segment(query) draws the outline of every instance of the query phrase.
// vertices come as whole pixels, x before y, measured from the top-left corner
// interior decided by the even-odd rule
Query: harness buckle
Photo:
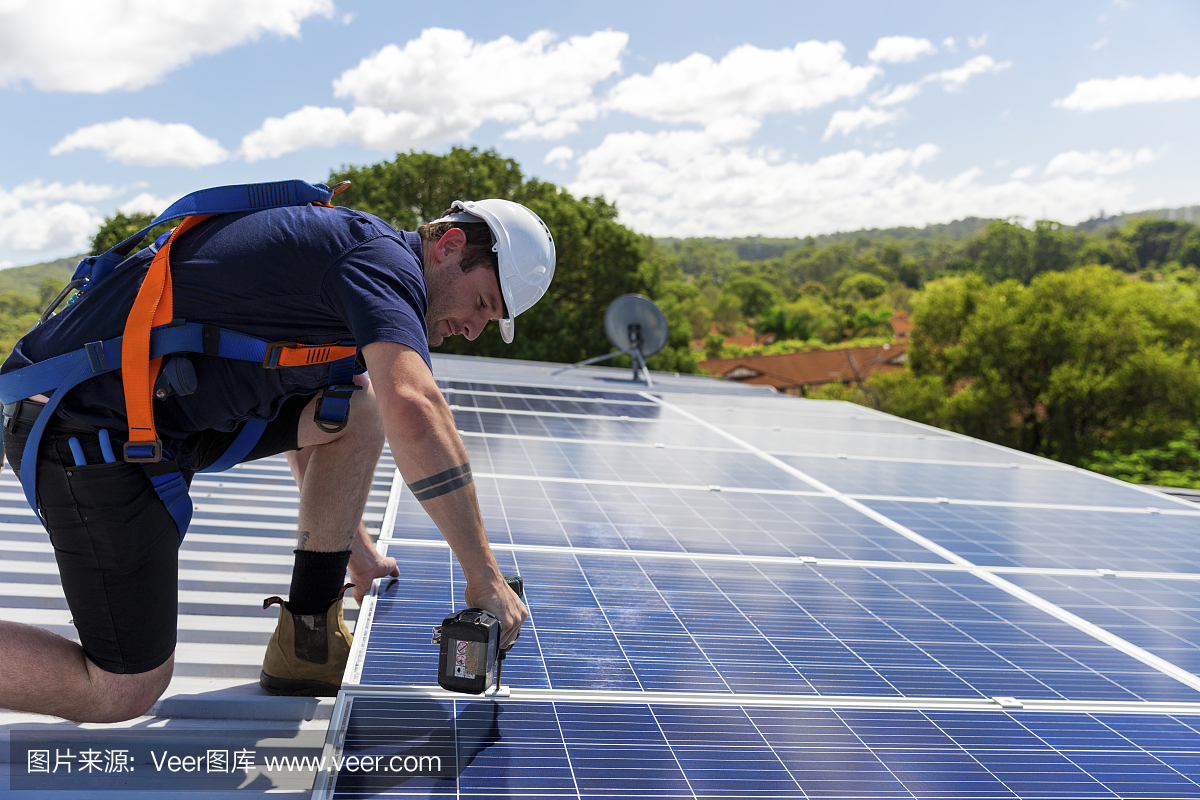
[[[162,460],[162,445],[161,440],[157,439],[152,441],[128,441],[124,444],[123,453],[124,461],[134,463],[154,463]]]
[[[286,349],[296,349],[300,347],[299,343],[283,341],[280,341],[267,344],[262,366],[267,369],[277,369],[284,368],[279,363],[282,351]]]
[[[88,342],[84,345],[84,349],[89,360],[89,365],[93,372],[97,374],[108,371],[109,365],[102,341]]]
[[[350,410],[350,401],[354,393],[365,388],[356,384],[330,385],[324,390],[315,410],[313,419],[319,429],[328,433],[339,433],[347,427]]]

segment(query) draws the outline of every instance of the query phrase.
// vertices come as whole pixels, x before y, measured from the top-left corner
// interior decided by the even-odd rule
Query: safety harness
[[[152,398],[194,392],[196,378],[184,354],[195,353],[260,363],[266,370],[329,363],[328,387],[323,391],[315,422],[324,430],[335,433],[347,424],[351,397],[360,387],[353,383],[357,348],[352,340],[321,344],[271,342],[217,326],[174,319],[169,250],[178,237],[202,221],[216,215],[312,204],[332,208],[329,201],[350,182],[333,187],[294,180],[278,182],[217,187],[195,192],[178,200],[142,230],[100,255],[83,258],[68,285],[42,314],[37,324],[44,322],[71,291],[78,290],[65,311],[126,259],[149,230],[162,223],[183,219],[180,225],[151,245],[154,257],[131,308],[122,337],[88,343],[83,348],[0,375],[0,399],[5,405],[40,394],[49,396],[30,432],[21,458],[21,477],[27,501],[41,519],[36,500],[36,461],[40,438],[63,397],[82,381],[121,369],[129,431],[123,454],[124,461],[142,464],[155,490],[177,524],[181,543],[193,513],[187,486],[175,458],[165,459],[154,421]],[[250,418],[220,458],[201,472],[219,472],[238,464],[254,447],[268,422]]]

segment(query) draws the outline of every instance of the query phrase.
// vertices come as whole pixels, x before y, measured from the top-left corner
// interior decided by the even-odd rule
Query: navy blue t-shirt
[[[419,235],[396,230],[375,216],[347,209],[306,206],[218,216],[196,226],[172,244],[171,259],[175,319],[212,324],[271,341],[290,341],[311,344],[353,339],[358,349],[375,341],[397,342],[413,348],[430,364],[425,316],[427,308]],[[267,370],[261,364],[190,353],[199,384],[195,394],[153,401],[155,420],[165,450],[187,462],[182,442],[189,434],[207,430],[230,431],[247,418],[273,419],[287,397],[314,393],[327,386],[329,366],[323,365]],[[123,334],[126,318],[153,256],[146,250],[130,258],[74,304],[25,336],[0,370],[5,372]],[[81,383],[61,403],[59,414],[109,431],[113,438],[124,442],[128,434],[120,370]]]

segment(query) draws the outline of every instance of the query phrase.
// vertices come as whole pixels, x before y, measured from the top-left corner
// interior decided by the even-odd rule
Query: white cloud
[[[1190,77],[1180,73],[1158,75],[1151,78],[1140,76],[1120,76],[1114,79],[1094,79],[1078,83],[1072,93],[1065,98],[1053,100],[1052,106],[1082,111],[1094,111],[1114,108],[1140,103],[1172,102],[1200,97],[1200,76]]]
[[[1067,222],[1086,219],[1098,206],[1122,207],[1133,190],[1098,178],[1084,179],[1064,176],[1035,183],[1013,180],[998,184],[980,183],[981,170],[971,169],[949,179],[928,179],[918,169],[939,151],[934,145],[872,153],[853,150],[804,163],[716,139],[707,131],[667,131],[654,134],[639,132],[609,134],[599,146],[579,157],[579,178],[568,187],[575,195],[602,195],[619,206],[622,221],[639,231],[660,236],[736,236],[751,231],[774,236],[797,236],[842,230],[947,221],[968,216],[1001,217],[1043,214]]]
[[[548,152],[543,161],[544,164],[554,164],[561,168],[565,168],[574,158],[574,152],[570,147],[564,146],[557,146]]]
[[[1011,173],[1010,178],[1014,180],[1024,180],[1029,178],[1035,174],[1036,170],[1035,166],[1025,166],[1017,169]]]
[[[158,197],[146,192],[142,192],[117,207],[118,212],[128,215],[142,213],[156,216],[168,207],[173,200]]]
[[[44,253],[77,253],[85,249],[91,237],[100,226],[102,219],[91,209],[71,200],[61,199],[70,196],[72,191],[81,194],[98,195],[97,187],[77,184],[72,187],[64,187],[60,184],[42,185],[39,181],[7,191],[0,187],[0,249],[28,254],[27,263],[35,261]]]
[[[936,48],[928,39],[905,36],[889,36],[878,39],[875,46],[868,55],[869,60],[887,63],[905,63],[913,61],[922,56],[936,53]]]
[[[946,91],[954,91],[965,85],[972,76],[988,72],[998,72],[1011,66],[1011,62],[997,63],[991,56],[981,55],[970,59],[961,66],[928,74],[918,81],[893,88],[889,87],[871,96],[871,103],[874,107],[864,106],[855,111],[839,111],[834,114],[824,134],[825,141],[835,133],[847,133],[860,127],[870,128],[893,121],[899,117],[898,113],[885,111],[881,109],[909,101],[919,95],[926,84],[940,81]]]
[[[204,136],[189,125],[179,123],[165,124],[149,119],[127,118],[83,127],[68,135],[50,149],[50,154],[55,155],[80,149],[94,149],[102,151],[108,159],[135,166],[184,166],[196,168],[224,162],[230,155],[216,140]]]
[[[1128,171],[1139,165],[1152,162],[1159,156],[1149,148],[1142,148],[1133,153],[1127,152],[1120,149],[1113,149],[1106,152],[1098,151],[1083,152],[1074,150],[1059,154],[1050,161],[1045,169],[1046,175],[1092,173],[1098,175],[1112,175]]]
[[[78,181],[69,185],[58,182],[46,184],[39,179],[14,187],[8,194],[22,203],[69,200],[91,203],[111,198],[121,193],[125,189],[106,185],[85,183]]]
[[[1101,49],[1109,44],[1109,39],[1106,37],[1104,37],[1094,43],[1091,47],[1092,51],[1097,51]]]
[[[0,270],[5,269],[11,268],[11,267],[15,266],[14,262],[7,260],[0,260]]]
[[[942,42],[943,47],[950,52],[957,52],[956,40],[952,37],[946,37]]]
[[[808,41],[780,50],[765,50],[749,45],[738,46],[717,62],[707,55],[695,53],[677,62],[659,64],[647,75],[634,75],[620,82],[609,93],[607,104],[609,108],[660,121],[710,123],[735,114],[759,119],[770,113],[796,112],[814,108],[861,93],[881,71],[875,66],[854,67],[844,59],[845,48],[841,43]]]
[[[833,114],[823,136],[823,141],[827,140],[836,133],[846,135],[859,128],[870,129],[894,120],[898,117],[898,112],[892,112],[866,106],[853,111],[839,110]]]
[[[503,138],[525,140],[533,139],[552,140],[561,138],[579,131],[579,122],[595,119],[599,114],[599,107],[594,102],[586,101],[574,106],[560,111],[557,116],[546,122],[540,122],[533,118],[504,133]]]
[[[297,37],[302,20],[314,15],[332,16],[333,0],[192,0],[166,3],[150,0],[5,0],[0,3],[0,87],[27,81],[42,91],[99,92],[140,89],[200,55],[212,54],[257,39],[264,34]]]
[[[878,106],[887,106],[905,102],[917,96],[921,90],[921,82],[915,83],[905,84],[878,94],[872,97],[872,102]]]
[[[355,142],[377,150],[392,150],[429,147],[441,142],[466,135],[473,126],[447,124],[445,120],[436,116],[422,116],[409,111],[390,113],[376,108],[358,107],[349,112],[339,108],[307,106],[280,118],[267,118],[259,129],[245,136],[242,141],[241,154],[248,161],[277,157],[285,153],[311,146],[330,145],[340,142]]]
[[[926,76],[923,81],[940,81],[945,89],[949,91],[960,88],[967,83],[972,76],[992,72],[999,72],[1011,66],[1011,61],[997,62],[990,56],[986,55],[981,55],[972,58],[959,67],[945,70]]]
[[[972,36],[968,36],[968,44],[972,50],[977,50],[984,46],[988,39],[988,35],[985,33],[978,37]]]
[[[540,31],[521,42],[506,36],[483,44],[472,40],[461,31],[429,28],[403,46],[387,45],[334,80],[335,95],[353,99],[354,109],[308,106],[279,118],[268,118],[259,129],[243,137],[242,153],[249,161],[273,157],[304,147],[350,141],[381,151],[429,147],[465,137],[486,120],[514,124],[507,138],[556,138],[577,131],[579,121],[593,118],[599,113],[593,94],[594,85],[620,70],[620,57],[629,37],[623,32],[605,31],[557,42],[549,31]]]

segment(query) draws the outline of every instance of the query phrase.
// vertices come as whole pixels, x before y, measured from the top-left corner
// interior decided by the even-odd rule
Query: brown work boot
[[[264,609],[277,602],[281,607],[277,627],[268,644],[260,677],[260,685],[270,694],[293,696],[337,696],[348,658],[352,637],[342,618],[342,597],[340,592],[337,600],[325,611],[312,614],[294,614],[288,608],[288,603],[277,597],[268,598],[264,603]]]

